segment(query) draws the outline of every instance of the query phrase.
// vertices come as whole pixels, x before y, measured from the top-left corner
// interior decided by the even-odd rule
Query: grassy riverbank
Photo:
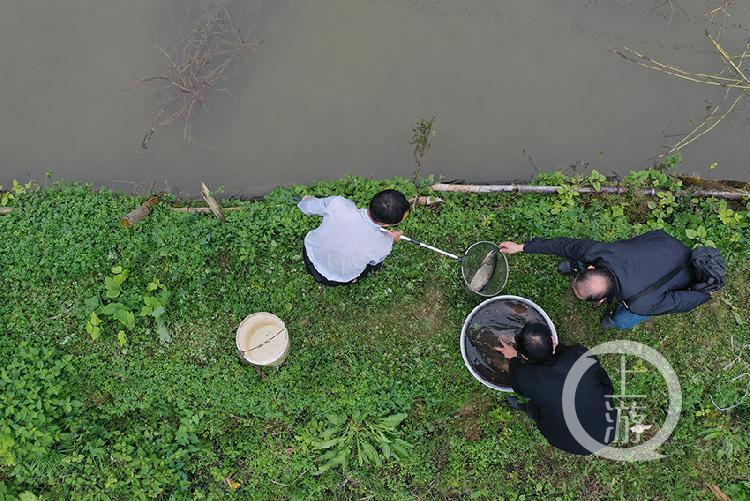
[[[405,180],[375,181],[352,178],[274,192],[241,210],[228,212],[226,224],[211,217],[176,213],[161,205],[147,220],[128,230],[119,227],[119,219],[142,201],[136,197],[74,185],[55,185],[25,194],[10,202],[18,208],[0,219],[0,389],[0,498],[30,492],[43,499],[82,498],[325,498],[496,498],[709,497],[711,485],[738,497],[750,495],[750,430],[747,400],[730,412],[719,412],[709,400],[726,407],[740,399],[747,380],[731,380],[749,369],[744,361],[729,365],[737,348],[750,343],[750,214],[745,206],[688,198],[648,200],[635,197],[577,197],[566,190],[557,196],[519,195],[447,195],[442,209],[416,208],[402,229],[408,234],[459,251],[478,239],[527,239],[535,235],[585,237],[608,240],[627,237],[660,225],[689,244],[712,240],[730,260],[729,285],[708,304],[689,314],[660,317],[629,333],[601,332],[598,327],[599,312],[573,298],[566,280],[554,272],[555,260],[544,256],[513,255],[507,293],[530,297],[549,312],[563,341],[593,346],[602,341],[625,338],[645,343],[664,353],[680,377],[684,397],[682,419],[658,461],[632,464],[566,455],[549,447],[527,418],[509,410],[502,397],[481,386],[464,367],[457,342],[461,324],[478,299],[463,292],[455,263],[404,244],[397,246],[382,271],[353,288],[319,288],[304,271],[300,253],[303,235],[319,222],[299,213],[291,196],[341,194],[363,205],[379,190],[391,186],[415,194]],[[404,413],[408,415],[393,433],[413,445],[406,455],[360,466],[355,452],[345,473],[338,466],[318,475],[328,416],[369,421]],[[234,355],[234,329],[248,313],[273,311],[287,322],[293,343],[290,358],[281,368],[267,370],[264,380]],[[656,411],[664,400],[664,386],[656,371],[640,366],[629,390],[648,395],[646,410]],[[673,179],[655,172],[631,175],[631,184],[676,188]],[[616,381],[619,359],[604,357],[603,361]],[[146,294],[154,304],[140,317]]]

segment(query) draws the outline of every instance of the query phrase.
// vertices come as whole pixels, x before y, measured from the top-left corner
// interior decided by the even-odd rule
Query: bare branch
[[[721,105],[717,106],[711,114],[697,127],[667,152],[659,156],[666,156],[682,149],[705,135],[712,130],[725,118],[729,115],[744,96],[744,94],[740,94],[734,101],[726,112],[714,120]]]
[[[246,38],[234,24],[226,7],[219,0],[212,2],[212,7],[203,14],[195,27],[185,36],[176,43],[170,52],[162,48],[156,48],[166,58],[166,69],[163,74],[140,79],[125,91],[141,83],[154,82],[159,83],[155,95],[159,97],[151,113],[153,117],[149,125],[149,129],[142,141],[142,147],[146,149],[156,130],[175,121],[183,121],[183,137],[186,142],[193,141],[191,120],[196,115],[195,111],[197,107],[201,107],[211,94],[228,92],[224,89],[215,89],[215,85],[231,77],[231,72],[240,56],[244,56],[251,47]]]
[[[711,131],[725,118],[731,113],[746,94],[750,94],[750,79],[742,68],[744,62],[750,52],[750,36],[743,52],[740,56],[733,56],[706,30],[706,35],[724,64],[724,68],[716,73],[691,72],[680,67],[662,62],[627,47],[623,48],[624,52],[620,51],[613,51],[620,56],[641,66],[668,74],[689,81],[705,85],[723,87],[727,92],[722,103],[715,107],[702,122],[676,144],[660,155],[654,158],[662,157],[673,153],[687,146]],[[729,93],[733,88],[741,92],[734,100],[722,113],[721,109],[728,103]],[[726,7],[734,2],[723,2]]]
[[[722,13],[728,17],[731,17],[728,12],[728,9],[736,3],[736,0],[720,0],[715,7],[706,14],[706,15],[712,19],[719,13]]]

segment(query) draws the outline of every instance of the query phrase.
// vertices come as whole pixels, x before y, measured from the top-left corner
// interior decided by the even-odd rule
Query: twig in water
[[[522,151],[524,155],[529,161],[533,169],[536,174],[539,174],[539,171],[534,162],[532,157],[527,153],[525,149],[522,150]]]
[[[742,54],[738,56],[733,56],[706,30],[706,35],[724,64],[724,68],[716,73],[691,72],[675,65],[662,62],[628,47],[624,47],[622,51],[613,51],[620,56],[645,68],[656,70],[685,80],[710,86],[724,87],[727,91],[723,101],[710,112],[707,118],[667,151],[653,158],[659,158],[675,153],[705,135],[712,130],[735,109],[744,96],[750,94],[750,78],[742,67],[745,60],[750,57],[750,37],[748,37],[745,48]],[[729,90],[739,91],[739,94],[723,112],[725,106],[729,101]]]
[[[702,122],[685,137],[672,147],[666,152],[658,156],[661,157],[677,152],[705,135],[712,130],[725,118],[732,112],[740,101],[745,95],[740,93],[729,108],[725,112],[716,118],[718,111],[727,100],[726,96],[722,103],[716,106],[706,119]]]
[[[192,118],[196,115],[196,110],[204,105],[210,94],[218,92],[226,92],[226,89],[218,89],[216,85],[228,79],[239,58],[245,55],[251,46],[246,38],[234,24],[227,9],[220,1],[216,0],[211,8],[204,13],[193,30],[177,42],[171,52],[161,48],[156,49],[166,58],[167,66],[165,73],[147,78],[137,79],[133,86],[143,83],[152,82],[159,82],[156,94],[156,103],[153,108],[148,131],[144,136],[141,143],[142,149],[147,149],[156,131],[160,128],[178,121],[183,123],[183,139],[187,142],[192,141]]]
[[[727,17],[731,17],[729,13],[728,14],[728,9],[733,6],[736,2],[736,0],[720,0],[713,9],[709,11],[706,15],[712,19],[719,13],[723,13]]]

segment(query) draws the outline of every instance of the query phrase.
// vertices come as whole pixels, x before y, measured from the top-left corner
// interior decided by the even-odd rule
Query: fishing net
[[[500,340],[507,344],[514,344],[515,337],[524,327],[528,323],[534,323],[551,324],[540,309],[524,299],[511,296],[503,296],[499,298],[485,301],[467,318],[464,329],[462,347],[465,360],[475,374],[482,380],[506,389],[511,384],[508,370],[509,362],[502,354],[493,348],[500,346]]]
[[[462,274],[466,287],[473,292],[485,297],[491,297],[500,293],[506,285],[509,275],[509,267],[505,255],[500,252],[496,244],[488,241],[480,241],[468,248],[462,260]]]

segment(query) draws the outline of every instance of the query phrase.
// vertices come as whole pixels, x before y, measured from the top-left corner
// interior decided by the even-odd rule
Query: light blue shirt
[[[304,214],[322,216],[323,220],[320,226],[306,235],[304,242],[308,257],[318,272],[331,281],[348,282],[358,277],[366,268],[368,264],[375,265],[381,262],[390,254],[393,243],[391,236],[381,231],[380,226],[371,219],[367,209],[358,209],[352,201],[339,196],[334,196],[320,199],[312,197],[299,202],[298,207]]]

